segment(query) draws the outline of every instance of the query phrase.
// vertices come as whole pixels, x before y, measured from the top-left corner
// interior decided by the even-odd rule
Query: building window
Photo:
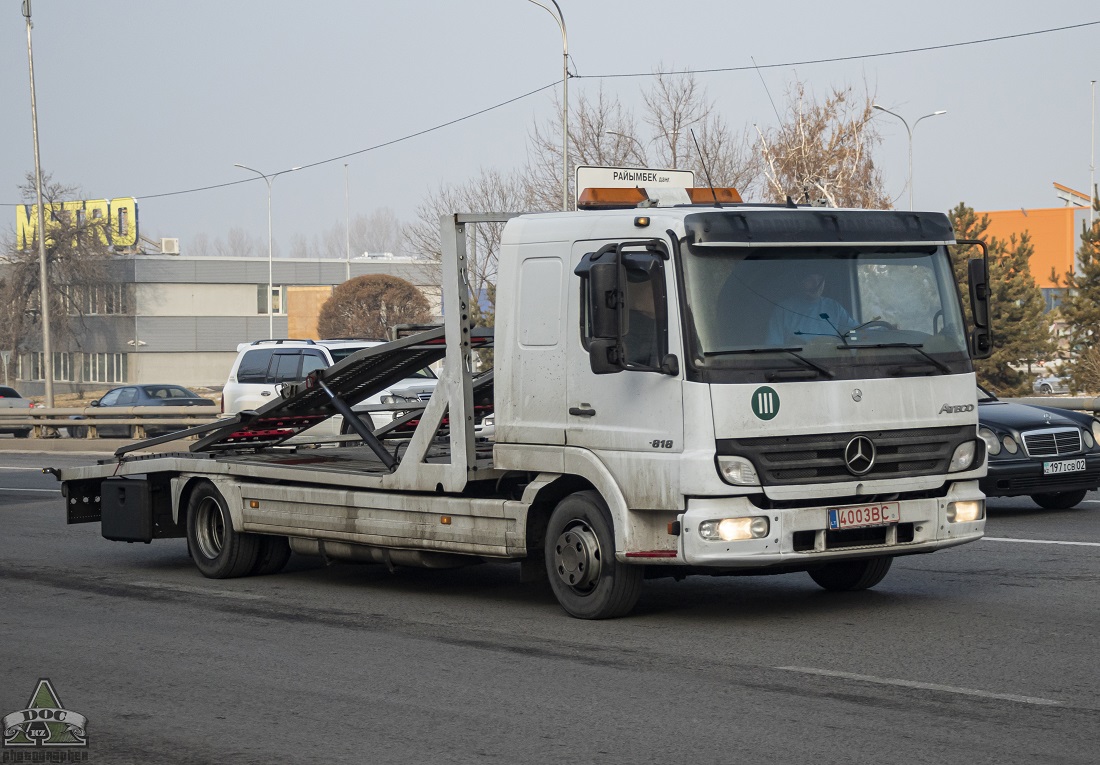
[[[271,290],[271,297],[272,313],[279,316],[286,315],[283,299],[284,285],[272,285]],[[262,285],[257,285],[257,314],[267,315],[268,311],[268,303],[265,297],[266,295],[268,286],[264,284]]]
[[[132,284],[110,284],[78,285],[62,285],[60,290],[69,315],[128,315],[132,313],[131,304]]]
[[[83,378],[85,382],[117,383],[127,382],[127,354],[119,353],[96,353],[94,354],[84,354],[83,363]]]
[[[18,374],[20,379],[27,381],[45,381],[44,357],[41,352],[22,353],[19,358],[19,367]],[[73,372],[73,353],[53,353],[53,381],[68,382],[74,381]]]
[[[1067,290],[1064,288],[1041,288],[1041,292],[1044,298],[1045,304],[1045,312],[1049,313],[1060,306],[1063,298]]]

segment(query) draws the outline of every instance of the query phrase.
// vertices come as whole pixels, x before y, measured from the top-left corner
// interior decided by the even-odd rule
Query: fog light
[[[762,538],[768,535],[769,529],[768,519],[764,517],[743,517],[712,520],[701,523],[699,529],[700,535],[705,539],[712,541],[742,541],[757,538]]]
[[[952,523],[961,523],[972,522],[980,520],[984,517],[984,502],[980,501],[973,500],[949,503],[947,510],[947,520]]]
[[[723,480],[729,484],[741,486],[754,486],[760,484],[759,478],[752,463],[746,459],[739,457],[719,455],[717,459],[719,473]]]
[[[949,472],[957,472],[969,469],[973,464],[976,453],[976,442],[972,441],[968,441],[959,445],[955,450],[949,466]]]

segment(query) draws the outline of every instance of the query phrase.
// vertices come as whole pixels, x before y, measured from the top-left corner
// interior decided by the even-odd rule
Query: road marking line
[[[1052,706],[1061,706],[1065,702],[1054,700],[1011,694],[1000,694],[974,689],[894,679],[890,679],[864,675],[803,667],[777,667],[776,669],[815,675],[853,680],[877,684],[936,691],[994,699],[1037,705]]]
[[[1100,547],[1100,543],[1094,542],[1058,541],[1050,540],[1041,540],[1008,538],[982,537],[982,539],[988,541],[1016,543],[1061,545],[1072,546],[1087,546]]]
[[[23,488],[0,487],[0,492],[31,492],[54,493],[60,493],[60,489],[45,489]]]
[[[1080,504],[1100,504],[1100,500],[1083,500]]]

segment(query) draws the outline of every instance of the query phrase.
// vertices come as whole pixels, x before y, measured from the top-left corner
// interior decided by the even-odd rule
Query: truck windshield
[[[768,247],[688,247],[682,248],[688,348],[695,369],[709,382],[741,382],[823,378],[845,379],[953,374],[971,371],[959,298],[946,248],[940,245]]]

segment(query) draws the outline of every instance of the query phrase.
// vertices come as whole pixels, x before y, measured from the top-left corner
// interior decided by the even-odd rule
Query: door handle
[[[593,408],[570,407],[568,411],[571,416],[591,417],[595,416],[596,412]]]

